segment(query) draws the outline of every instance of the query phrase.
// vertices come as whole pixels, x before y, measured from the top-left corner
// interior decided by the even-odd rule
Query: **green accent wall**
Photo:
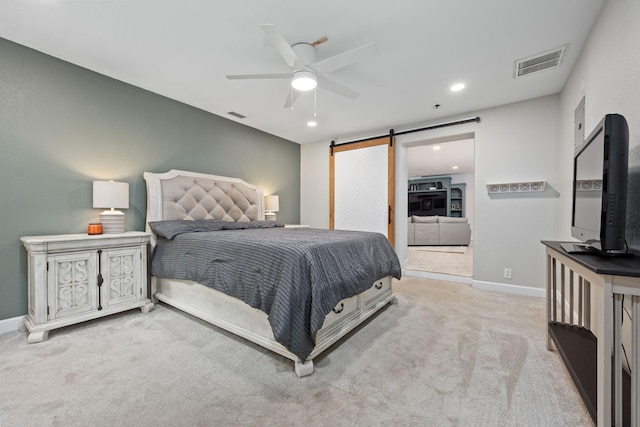
[[[266,194],[278,194],[280,198],[279,220],[298,224],[300,208],[300,145],[74,65],[0,38],[0,320],[23,315],[27,313],[27,257],[19,238],[26,235],[85,233],[89,222],[97,222],[100,210],[92,208],[92,181],[113,179],[130,183],[130,207],[126,211],[126,230],[143,230],[146,210],[146,190],[142,175],[144,171],[164,172],[172,168],[237,177],[261,186]]]

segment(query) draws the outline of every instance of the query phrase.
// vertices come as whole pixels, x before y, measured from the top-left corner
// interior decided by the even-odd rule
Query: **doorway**
[[[465,232],[465,226],[470,232],[468,241],[455,236],[452,240],[449,234],[444,233],[442,239],[433,238],[438,229],[437,225],[414,225],[424,231],[432,227],[415,242],[412,236],[407,238],[407,249],[404,267],[412,273],[442,275],[471,280],[473,276],[473,245],[475,182],[475,137],[473,133],[428,139],[417,140],[407,145],[406,152],[407,176],[407,191],[403,203],[407,204],[407,233],[415,232],[410,224],[414,219],[417,212],[418,220],[436,216],[442,221],[458,221],[462,223],[454,225],[444,224],[440,227],[455,227],[454,233]],[[415,200],[428,201],[437,197],[444,198],[447,204],[444,209],[428,211],[416,211]],[[422,202],[419,209],[425,209],[435,205],[427,203],[426,208]],[[416,187],[415,183],[426,184]],[[409,206],[412,200],[414,207]]]

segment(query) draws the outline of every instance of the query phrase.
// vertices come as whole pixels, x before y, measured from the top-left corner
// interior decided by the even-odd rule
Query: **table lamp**
[[[129,206],[129,184],[124,182],[116,182],[112,180],[108,181],[93,181],[93,208],[109,208],[100,214],[100,221],[103,227],[103,233],[107,234],[124,233],[125,229],[125,213],[114,209],[127,209]]]
[[[279,195],[269,195],[265,197],[265,220],[276,220],[276,214],[275,212],[279,211]]]

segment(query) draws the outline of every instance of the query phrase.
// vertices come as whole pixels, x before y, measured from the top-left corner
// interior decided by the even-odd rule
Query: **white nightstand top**
[[[90,235],[86,233],[76,234],[45,235],[31,236],[25,236],[21,237],[22,241],[40,242],[57,241],[73,241],[89,239],[115,239],[125,237],[141,237],[150,236],[150,233],[138,231],[129,231],[124,233],[104,234]]]
[[[309,225],[295,224],[285,224],[284,227],[287,228],[306,228],[310,227]]]
[[[20,238],[26,248],[30,250],[45,251],[49,251],[59,249],[81,249],[98,248],[105,245],[122,245],[148,243],[151,235],[150,233],[138,231],[130,231],[125,233],[93,235],[85,234],[72,234],[52,235],[30,236],[24,236]]]

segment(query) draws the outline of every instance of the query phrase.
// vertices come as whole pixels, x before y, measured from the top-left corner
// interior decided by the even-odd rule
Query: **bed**
[[[260,188],[240,179],[179,170],[171,170],[165,173],[144,173],[147,189],[147,231],[152,232],[151,293],[154,299],[177,308],[277,353],[294,361],[296,375],[300,377],[313,374],[314,358],[388,304],[397,302],[392,290],[392,278],[400,278],[401,270],[398,258],[385,237],[378,233],[371,233],[292,227],[264,220],[263,194]]]

